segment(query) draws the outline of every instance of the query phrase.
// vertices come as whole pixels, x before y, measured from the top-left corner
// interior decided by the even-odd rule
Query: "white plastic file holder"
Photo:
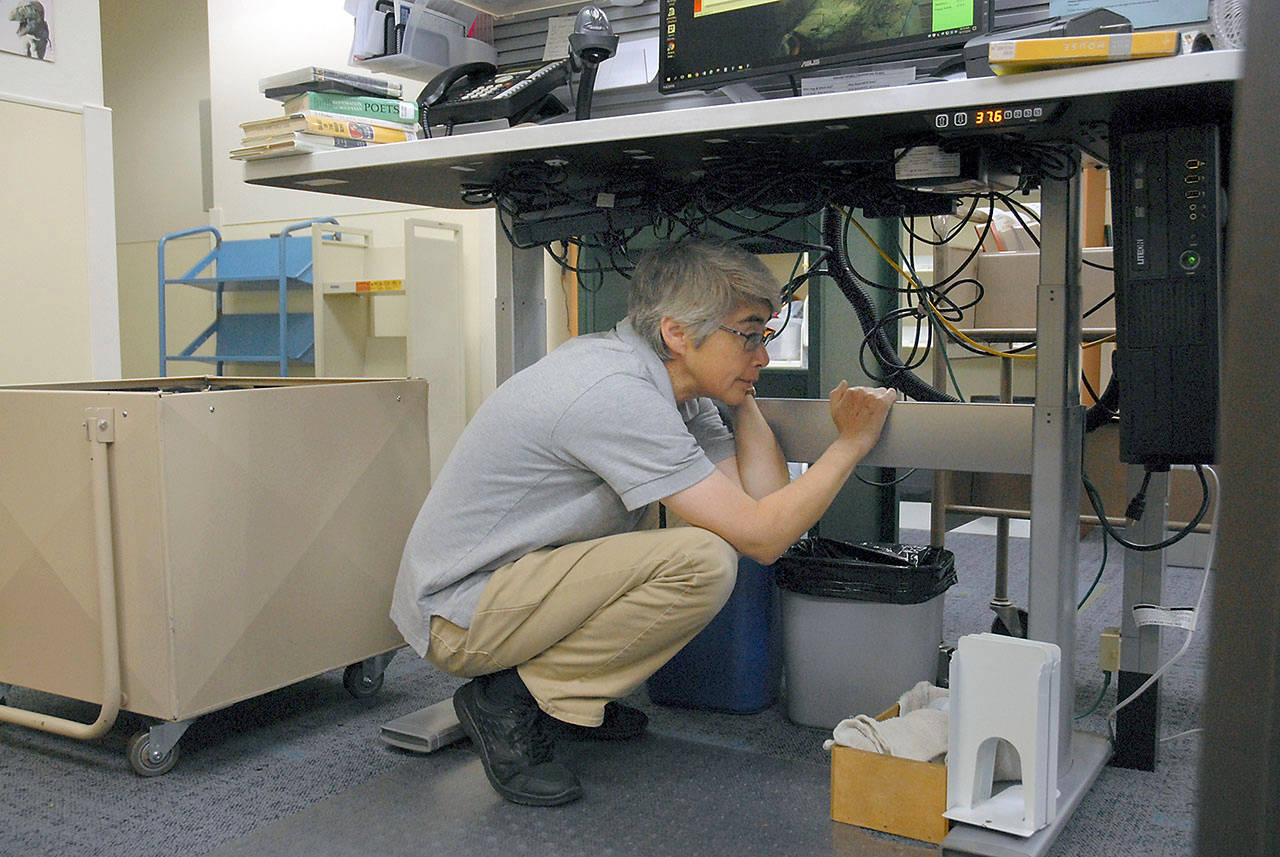
[[[944,816],[950,819],[1025,837],[1050,824],[1057,815],[1059,708],[1061,653],[1056,644],[985,633],[961,637],[951,663],[949,747],[947,766],[947,809]],[[1001,738],[1014,746],[1021,762],[1022,780],[993,795],[996,747]]]

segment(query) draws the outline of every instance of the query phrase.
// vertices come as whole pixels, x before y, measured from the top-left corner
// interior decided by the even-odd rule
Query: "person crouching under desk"
[[[879,436],[896,392],[840,385],[829,396],[838,437],[802,476],[791,482],[783,455],[752,395],[761,370],[768,364],[766,324],[779,307],[779,285],[756,257],[729,245],[690,241],[654,248],[639,261],[631,280],[628,316],[609,332],[577,336],[502,384],[469,422],[431,489],[408,536],[390,614],[411,647],[450,674],[472,678],[453,697],[454,707],[494,789],[506,800],[539,807],[569,803],[583,794],[576,775],[553,759],[555,733],[616,740],[640,736],[648,719],[642,712],[613,700],[633,692],[714,618],[733,590],[739,554],[770,564],[816,522]],[[691,526],[637,530],[647,505],[659,500]],[[734,431],[723,422],[712,400],[728,406]]]

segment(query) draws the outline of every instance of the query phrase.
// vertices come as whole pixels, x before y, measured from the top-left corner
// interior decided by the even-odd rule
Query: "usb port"
[[[1185,164],[1186,168],[1190,170],[1196,170],[1204,166],[1204,162],[1198,159],[1188,159]]]
[[[1203,175],[1198,174],[1196,175],[1188,175],[1184,177],[1184,182],[1188,184],[1195,184],[1199,183],[1203,181]]]
[[[1184,197],[1189,200],[1198,199],[1204,196],[1204,192],[1197,190],[1193,190],[1185,192]]]

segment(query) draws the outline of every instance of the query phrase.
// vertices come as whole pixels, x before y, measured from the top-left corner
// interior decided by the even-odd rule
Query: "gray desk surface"
[[[464,183],[486,183],[513,163],[554,161],[579,181],[606,176],[614,183],[632,177],[676,181],[705,167],[707,158],[743,156],[744,149],[798,159],[855,159],[872,151],[933,135],[938,115],[973,107],[1015,107],[1037,103],[1051,108],[1051,120],[1010,130],[1032,140],[1070,140],[1105,160],[1107,123],[1118,117],[1130,121],[1223,119],[1229,116],[1234,83],[1242,68],[1240,51],[1214,51],[1169,58],[820,95],[700,107],[515,128],[245,163],[245,180],[251,183],[450,208],[466,207],[459,194]]]

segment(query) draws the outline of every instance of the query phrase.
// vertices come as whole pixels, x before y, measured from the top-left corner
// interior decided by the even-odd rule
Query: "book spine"
[[[341,114],[307,110],[274,119],[252,121],[240,125],[245,141],[297,130],[315,130],[315,123],[320,120],[327,122],[329,127],[348,126],[353,123],[394,132],[400,136],[393,135],[378,142],[417,139],[417,127],[375,118],[355,118]],[[344,130],[336,136],[352,136],[358,139],[370,139],[362,132],[358,135]]]
[[[326,69],[318,69],[316,76],[317,83],[323,83],[327,81],[343,84],[371,92],[376,92],[381,95],[399,95],[400,85],[394,82],[381,79],[347,73]]]
[[[391,127],[366,120],[358,121],[351,118],[312,112],[305,113],[308,132],[379,143],[398,142],[417,139],[416,131],[407,127]]]
[[[240,160],[255,160],[294,155],[364,147],[371,145],[368,141],[297,132],[292,141],[281,141],[276,143],[242,147],[231,151],[230,158]]]
[[[406,125],[414,125],[417,121],[417,110],[415,104],[403,100],[313,92],[306,92],[285,103],[284,108],[286,115],[304,111],[317,111],[370,119],[378,119]]]
[[[988,59],[991,66],[1022,67],[1074,64],[1167,56],[1177,53],[1178,37],[1177,31],[1153,31],[1125,34],[993,41],[988,47]]]
[[[345,281],[328,283],[325,287],[325,294],[353,294],[392,291],[403,291],[403,279],[381,279],[379,280]]]
[[[301,147],[309,151],[313,150],[317,151],[324,150],[367,147],[366,146],[373,144],[368,140],[334,136],[304,132],[295,132],[294,137],[294,145]]]
[[[270,92],[301,86],[304,90],[318,89],[330,83],[348,86],[381,97],[397,98],[401,93],[401,84],[392,81],[317,67],[284,74],[271,76],[259,80],[259,91],[271,98]]]
[[[295,136],[296,141],[302,142],[327,145],[331,148],[355,148],[370,145],[370,140],[315,134],[308,132],[298,132]]]

